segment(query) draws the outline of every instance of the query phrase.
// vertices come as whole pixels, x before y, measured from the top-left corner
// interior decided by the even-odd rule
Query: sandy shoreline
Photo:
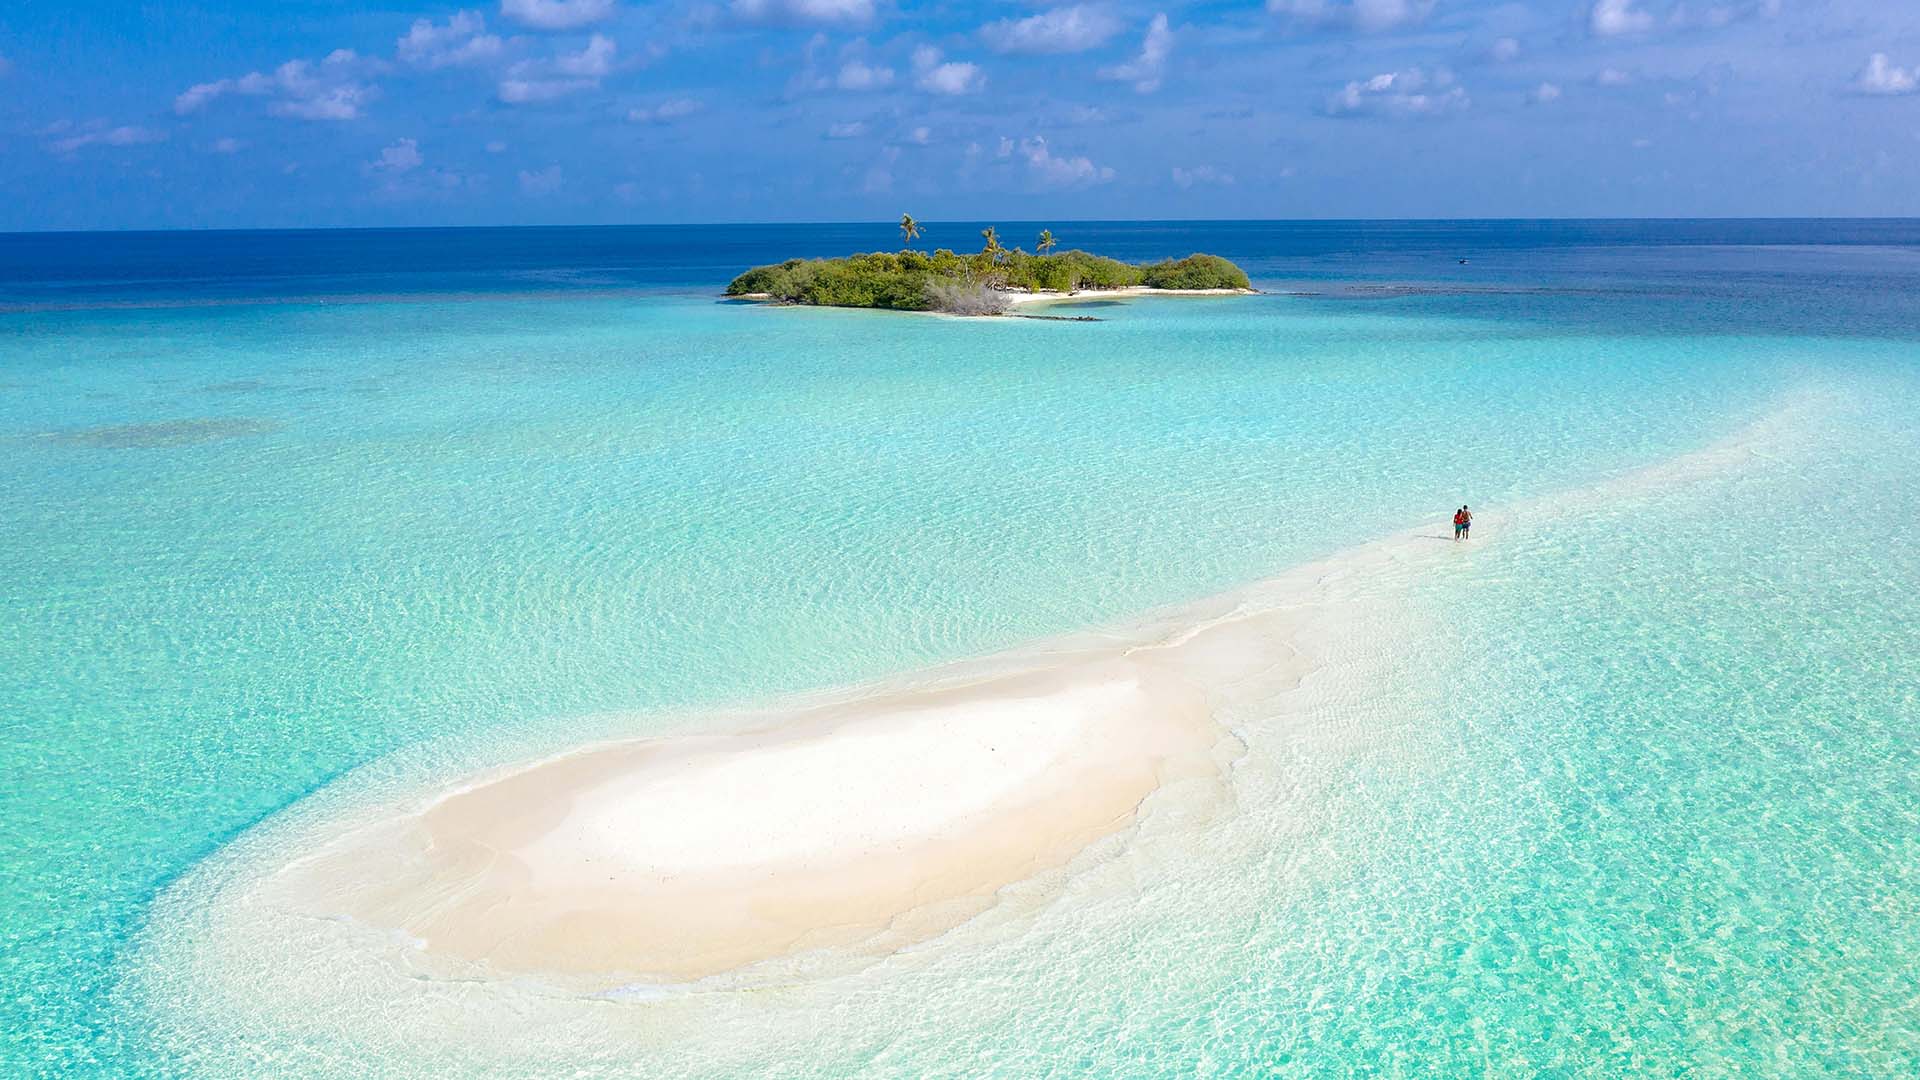
[[[1299,706],[1299,688],[1314,671],[1339,670],[1356,621],[1393,608],[1399,633],[1415,633],[1399,598],[1424,576],[1464,565],[1528,521],[1719,475],[1756,459],[1756,449],[1831,404],[1817,395],[1793,401],[1729,439],[1584,489],[1477,515],[1481,539],[1453,544],[1442,519],[1117,628],[1090,631],[749,714],[730,731],[605,742],[452,780],[425,778],[394,799],[339,802],[222,871],[232,882],[189,945],[208,958],[255,955],[234,970],[324,996],[326,979],[307,970],[321,949],[333,968],[404,985],[421,977],[442,985],[538,985],[576,996],[703,981],[734,987],[817,967],[886,956],[953,930],[1039,880],[1069,880],[1128,850],[1139,827],[1188,815],[1193,793],[1215,789],[1230,807],[1249,722],[1264,730]]]
[[[1435,524],[1121,627],[1077,634],[844,693],[820,703],[755,715],[741,732],[639,739],[595,745],[446,784],[422,799],[363,810],[309,833],[316,842],[249,888],[249,905],[306,923],[347,925],[380,950],[399,949],[407,966],[443,979],[523,979],[587,994],[637,985],[683,984],[790,957],[822,952],[879,957],[952,929],[993,905],[1000,890],[1067,864],[1099,841],[1131,828],[1163,788],[1182,780],[1219,785],[1239,751],[1233,717],[1268,710],[1319,664],[1315,645],[1336,635],[1348,593],[1466,553]]]
[[[1015,308],[1032,305],[1081,303],[1110,300],[1122,300],[1153,296],[1176,297],[1214,297],[1259,295],[1259,289],[1164,289],[1145,286],[1132,286],[1112,289],[1086,289],[1073,292],[1000,290],[1000,294]],[[751,293],[732,296],[727,299],[765,303],[778,303],[770,293]],[[991,318],[1000,316],[988,315],[961,315],[937,311],[902,311],[906,314],[933,315],[950,318]],[[881,310],[894,311],[902,309],[850,307],[845,310]]]
[[[1059,864],[1124,824],[1166,777],[1207,769],[1218,737],[1198,690],[1146,656],[1106,655],[1059,667],[1017,669],[950,686],[882,694],[771,719],[769,726],[741,734],[645,739],[588,748],[456,787],[424,808],[367,825],[301,862],[276,882],[274,902],[322,918],[344,918],[406,934],[428,956],[500,975],[535,974],[611,987],[636,981],[688,981],[802,949],[854,946],[878,937],[899,944],[937,933],[978,912],[997,888]]]
[[[1002,293],[1016,306],[1043,303],[1065,303],[1134,298],[1144,296],[1234,296],[1257,295],[1258,289],[1163,289],[1144,286],[1134,286],[1115,289],[1086,289],[1070,293],[1051,291],[1018,292],[1007,290]]]

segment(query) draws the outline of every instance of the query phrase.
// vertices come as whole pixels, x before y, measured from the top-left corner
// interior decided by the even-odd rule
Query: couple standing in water
[[[1456,541],[1466,538],[1470,538],[1470,530],[1472,522],[1472,515],[1468,506],[1464,505],[1456,511],[1453,517],[1454,537]]]

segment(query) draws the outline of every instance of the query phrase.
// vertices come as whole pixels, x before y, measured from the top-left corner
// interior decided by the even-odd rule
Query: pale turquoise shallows
[[[5,323],[0,476],[0,708],[4,1071],[80,1075],[922,1075],[1905,1076],[1920,1071],[1920,556],[1920,348],[1910,336],[1793,333],[1703,302],[1697,324],[1636,331],[1629,306],[1592,321],[1580,296],[1343,300],[1277,296],[1100,307],[1101,323],[981,322],[725,305],[699,295],[649,294],[9,313]],[[583,1043],[536,1064],[409,1060],[401,1029],[334,1043],[174,1014],[143,942],[153,900],[254,824],[393,751],[451,765],[672,723],[668,715],[897,673],[1203,596],[1443,515],[1462,500],[1495,508],[1580,490],[1711,444],[1809,396],[1824,404],[1724,475],[1528,519],[1410,594],[1408,626],[1444,639],[1327,696],[1326,724],[1358,733],[1342,756],[1299,759],[1310,801],[1281,814],[1255,808],[1134,898],[1061,899],[1018,933],[730,1012],[731,1024],[677,1044]],[[646,1026],[653,1001],[600,1002],[610,1030]],[[1276,777],[1293,750],[1255,746]]]

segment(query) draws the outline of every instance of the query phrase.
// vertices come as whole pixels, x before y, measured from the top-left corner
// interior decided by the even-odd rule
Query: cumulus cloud
[[[223,137],[214,141],[210,147],[212,152],[224,155],[229,155],[237,153],[247,145],[242,140],[232,137]]]
[[[1122,29],[1120,21],[1106,9],[1082,4],[1057,8],[1025,18],[999,20],[982,27],[979,34],[989,47],[999,53],[1053,54],[1082,52],[1102,45]]]
[[[1267,10],[1306,22],[1344,26],[1366,33],[1384,32],[1424,22],[1435,7],[1435,0],[1267,0]]]
[[[895,73],[891,67],[870,65],[856,58],[843,64],[834,80],[834,85],[843,90],[852,91],[865,91],[885,88],[893,82]]]
[[[1190,168],[1175,167],[1170,172],[1175,184],[1183,189],[1189,189],[1198,185],[1233,185],[1236,179],[1229,173],[1222,171],[1211,165],[1201,165]]]
[[[409,172],[417,168],[423,163],[424,159],[419,150],[416,140],[409,138],[401,138],[382,150],[378,159],[369,163],[367,167],[369,171],[391,173],[396,174]]]
[[[1149,94],[1160,87],[1165,64],[1174,46],[1174,35],[1169,26],[1167,16],[1163,13],[1154,16],[1145,34],[1140,52],[1134,59],[1124,63],[1100,69],[1098,75],[1102,79],[1132,83],[1137,92]]]
[[[56,140],[50,144],[50,149],[57,154],[68,155],[91,146],[125,147],[160,142],[166,139],[165,133],[142,127],[129,125],[111,127],[99,126]]]
[[[868,132],[869,128],[868,124],[862,121],[852,121],[850,122],[833,124],[827,130],[825,137],[834,140],[859,138],[865,136]]]
[[[875,13],[874,0],[732,0],[731,10],[737,17],[753,21],[833,24],[838,25],[863,25],[872,21]]]
[[[1607,67],[1596,73],[1593,79],[1595,84],[1604,87],[1618,87],[1627,85],[1632,82],[1632,76],[1623,70]]]
[[[604,35],[594,34],[579,53],[561,53],[548,60],[523,60],[512,65],[498,87],[498,95],[503,102],[514,104],[536,103],[554,100],[580,91],[597,88],[602,78],[611,71],[617,50],[616,42]]]
[[[916,145],[925,146],[931,142],[932,133],[930,127],[922,125],[912,128],[907,134],[908,141]]]
[[[1874,53],[1856,77],[1852,85],[1855,92],[1868,95],[1887,96],[1910,94],[1920,90],[1920,74],[1914,70],[1895,66],[1886,53]]]
[[[1350,82],[1340,91],[1330,96],[1325,104],[1325,112],[1331,116],[1353,116],[1376,115],[1411,117],[1439,115],[1467,108],[1471,103],[1464,89],[1454,83],[1452,74],[1444,68],[1429,72],[1416,67],[1404,71],[1380,74],[1366,80]]]
[[[1635,0],[1596,0],[1589,13],[1589,27],[1592,34],[1598,37],[1612,37],[1643,33],[1651,29],[1655,21],[1653,16],[1635,6]]]
[[[637,123],[666,124],[694,115],[703,110],[705,104],[693,98],[679,97],[668,99],[653,107],[637,107],[629,110],[627,117],[629,121]]]
[[[538,171],[522,170],[518,172],[518,181],[523,194],[535,197],[543,197],[553,194],[559,190],[563,183],[563,174],[560,165],[553,165]]]
[[[1496,63],[1508,63],[1518,58],[1522,51],[1521,43],[1517,39],[1510,37],[1502,37],[1495,40],[1487,49],[1487,58]]]
[[[1077,187],[1110,181],[1116,176],[1113,168],[1097,165],[1085,156],[1064,157],[1053,154],[1042,137],[1034,136],[1021,142],[1019,149],[1035,179],[1042,185],[1052,187]],[[1003,148],[1010,140],[1002,139]]]
[[[939,95],[954,96],[973,93],[983,89],[986,81],[984,73],[975,63],[946,61],[940,49],[930,46],[921,46],[913,53],[913,66],[917,74],[916,85],[924,91]]]
[[[364,107],[378,96],[378,88],[363,81],[362,74],[377,66],[344,49],[335,51],[316,64],[306,60],[291,60],[279,66],[271,76],[260,72],[194,85],[176,97],[173,110],[180,115],[190,114],[227,95],[271,98],[269,111],[276,115],[310,120],[352,120],[362,115]]]
[[[600,22],[613,14],[615,7],[614,0],[502,0],[500,10],[504,17],[532,28],[543,30],[559,30],[574,29]]]
[[[1549,82],[1542,82],[1527,94],[1527,99],[1530,104],[1541,105],[1550,104],[1559,100],[1563,93],[1562,87],[1557,84]]]
[[[408,33],[396,41],[396,55],[403,62],[430,69],[484,62],[497,58],[504,49],[503,42],[498,36],[486,33],[484,17],[477,11],[459,11],[450,16],[445,25],[437,25],[429,19],[417,19],[412,23]]]

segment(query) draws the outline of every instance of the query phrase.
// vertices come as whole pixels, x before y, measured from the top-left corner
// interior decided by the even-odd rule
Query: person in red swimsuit
[[[1453,516],[1454,536],[1455,541],[1461,540],[1465,534],[1471,518],[1464,504]]]

